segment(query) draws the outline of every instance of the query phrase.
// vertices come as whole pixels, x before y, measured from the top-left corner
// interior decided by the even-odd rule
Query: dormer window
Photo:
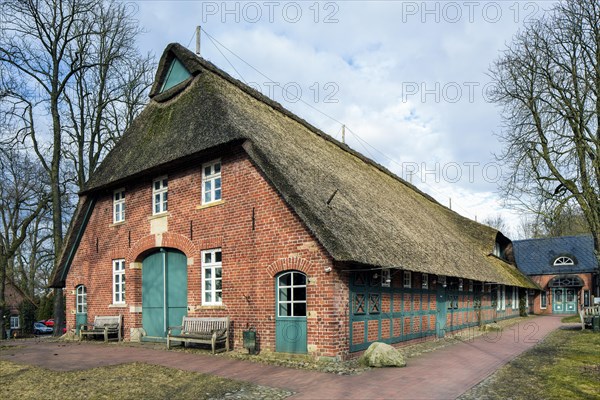
[[[502,254],[501,253],[501,248],[500,243],[496,242],[495,243],[493,251],[493,255],[499,258],[501,258]]]
[[[175,86],[183,82],[192,76],[191,75],[181,62],[176,58],[174,58],[171,63],[168,72],[164,78],[162,86],[159,93],[162,93]]]
[[[555,266],[572,266],[575,264],[572,258],[567,256],[561,256],[556,258],[553,264]]]

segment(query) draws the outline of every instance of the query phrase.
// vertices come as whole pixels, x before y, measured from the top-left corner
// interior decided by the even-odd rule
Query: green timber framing
[[[463,280],[464,287],[459,290],[460,278],[444,277],[446,284],[442,286],[440,277],[433,275],[428,278],[427,290],[421,287],[421,273],[412,273],[413,277],[411,287],[403,287],[402,270],[394,270],[391,275],[389,285],[382,285],[381,270],[350,272],[349,308],[350,312],[349,334],[350,352],[365,350],[372,343],[376,341],[391,344],[434,336],[443,337],[448,332],[453,332],[478,326],[495,321],[519,316],[519,302],[515,305],[505,299],[502,307],[498,307],[498,287],[505,293],[502,285]],[[521,302],[521,295],[526,295],[526,289],[521,289],[518,297]],[[415,282],[419,288],[414,287]]]

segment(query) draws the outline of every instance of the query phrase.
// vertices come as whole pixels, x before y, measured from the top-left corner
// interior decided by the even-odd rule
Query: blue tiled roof
[[[558,274],[588,272],[593,272],[598,266],[598,262],[594,254],[593,239],[591,235],[582,235],[578,236],[570,236],[550,238],[519,240],[513,241],[516,262],[519,269],[528,275]],[[572,258],[576,265],[570,266],[553,266],[554,262],[558,256],[566,256]]]

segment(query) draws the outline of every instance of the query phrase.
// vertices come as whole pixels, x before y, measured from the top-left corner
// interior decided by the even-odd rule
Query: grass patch
[[[500,398],[521,399],[532,399],[536,398],[553,399],[597,399],[600,392],[600,334],[588,330],[584,331],[576,330],[557,330],[549,335],[544,341],[515,359],[487,379],[464,394],[460,399],[496,399]]]
[[[571,315],[573,316],[563,317],[561,320],[562,323],[581,323],[581,320],[579,315]]]
[[[28,399],[45,398],[49,396],[53,398],[116,399],[136,398],[145,399],[169,399],[173,398],[216,399],[228,397],[234,393],[252,393],[258,386],[214,376],[142,363],[133,363],[69,372],[59,372],[32,366],[17,364],[6,361],[0,361],[0,381],[8,384],[0,385],[0,398],[8,399],[13,398]],[[283,398],[290,394],[272,392],[272,398]]]

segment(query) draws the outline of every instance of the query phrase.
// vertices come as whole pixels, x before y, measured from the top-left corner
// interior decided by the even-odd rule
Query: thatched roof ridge
[[[153,91],[153,99],[88,182],[85,193],[91,193],[106,188],[115,187],[125,181],[202,152],[234,142],[244,142],[243,147],[258,168],[299,216],[308,228],[336,261],[381,267],[402,268],[409,270],[512,285],[535,286],[514,277],[506,262],[489,258],[499,231],[460,216],[378,164],[337,141],[258,92],[236,80],[207,61],[197,57],[181,45],[169,45],[163,56]],[[157,93],[155,89],[161,86],[165,70],[171,57],[177,57],[194,76],[165,93]]]

